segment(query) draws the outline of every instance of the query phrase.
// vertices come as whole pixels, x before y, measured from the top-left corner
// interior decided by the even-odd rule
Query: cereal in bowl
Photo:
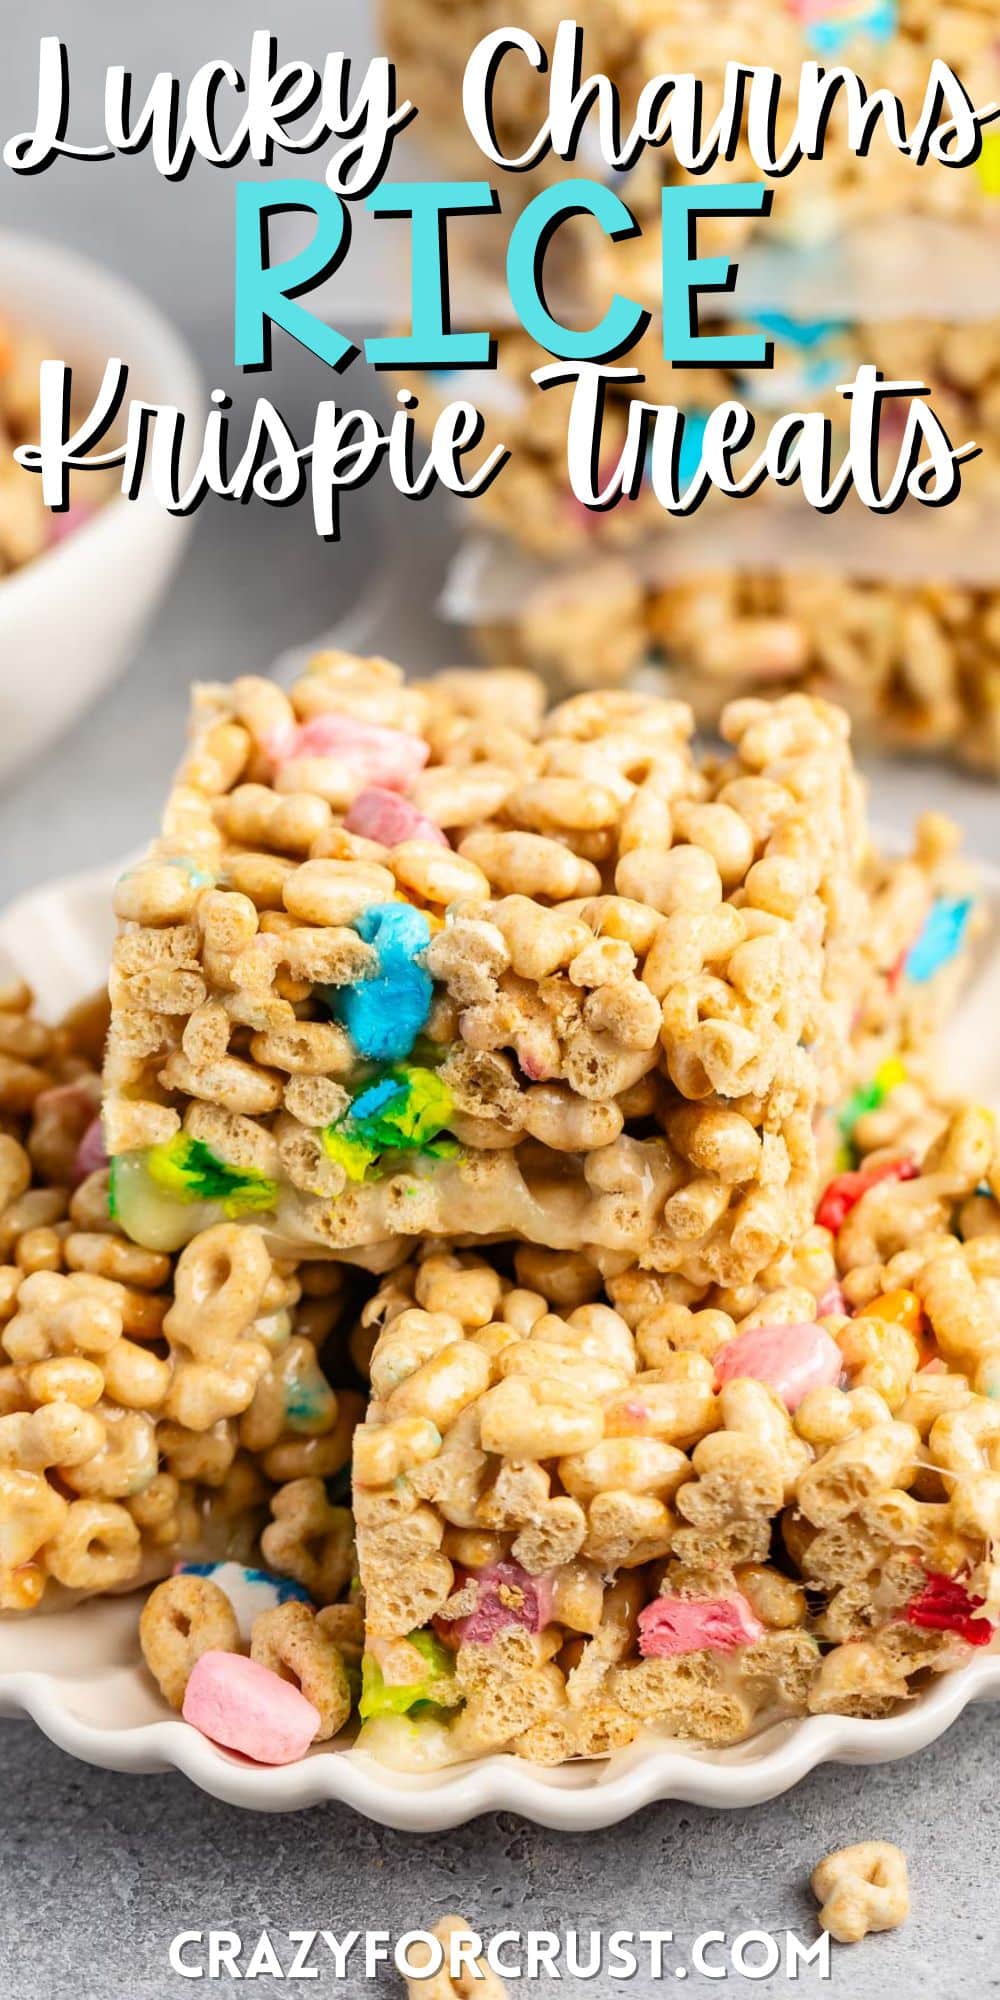
[[[85,523],[109,496],[113,474],[90,475],[86,483],[86,497],[74,496],[65,511],[51,511],[43,499],[41,478],[17,465],[12,453],[22,444],[37,444],[39,432],[39,367],[49,351],[39,337],[0,320],[0,579],[54,548]]]

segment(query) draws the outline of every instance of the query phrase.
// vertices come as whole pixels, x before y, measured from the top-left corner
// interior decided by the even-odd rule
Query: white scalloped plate
[[[47,1616],[0,1621],[0,1715],[29,1714],[52,1741],[85,1762],[132,1773],[176,1768],[220,1800],[259,1811],[288,1811],[334,1799],[385,1825],[408,1831],[434,1831],[460,1824],[486,1811],[510,1809],[548,1827],[583,1832],[614,1824],[653,1801],[671,1798],[717,1807],[749,1806],[781,1794],[821,1762],[876,1763],[912,1754],[943,1733],[970,1701],[1000,1696],[1000,1654],[992,1652],[938,1681],[906,1711],[886,1720],[864,1721],[832,1716],[781,1723],[739,1746],[717,1752],[649,1738],[608,1760],[548,1770],[505,1755],[414,1777],[388,1771],[351,1747],[317,1749],[299,1764],[277,1769],[258,1767],[217,1748],[179,1719],[168,1719],[139,1658],[136,1598],[97,1600]],[[103,981],[111,938],[110,890],[115,870],[60,881],[23,898],[0,917],[0,978],[15,970],[31,978],[43,1010],[55,1014]],[[992,924],[970,991],[946,1040],[942,1067],[948,1083],[1000,1108],[1000,1050],[992,1054],[1000,1002],[1000,872],[986,874]]]

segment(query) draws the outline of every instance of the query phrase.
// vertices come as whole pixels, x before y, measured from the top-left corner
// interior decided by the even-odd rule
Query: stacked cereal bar
[[[1000,1267],[1000,1162],[992,1118],[970,1107],[945,1116],[903,1094],[854,1126],[861,1168],[837,1176],[820,1196],[816,1223],[750,1285],[707,1289],[617,1263],[600,1276],[590,1261],[517,1246],[483,1261],[436,1243],[385,1283],[365,1314],[375,1336],[368,1420],[355,1438],[354,1487],[367,1628],[361,1745],[387,1762],[418,1770],[505,1748],[542,1763],[609,1754],[648,1728],[714,1745],[733,1744],[770,1722],[805,1713],[885,1716],[993,1638],[1000,1615],[1000,1425],[995,1297]]]
[[[53,1029],[34,1016],[28,989],[16,984],[0,990],[0,1611],[17,1612],[83,1595],[133,1588],[190,1557],[247,1560],[271,1503],[275,1519],[265,1531],[273,1566],[334,1598],[349,1581],[353,1559],[350,1515],[329,1506],[321,1480],[346,1465],[361,1398],[330,1389],[318,1353],[341,1313],[339,1272],[297,1272],[271,1258],[260,1232],[224,1223],[192,1240],[178,1260],[129,1242],[108,1216],[108,1170],[100,1134],[100,1053],[107,1021],[107,1002],[79,1010]]]
[[[804,697],[733,705],[724,719],[726,754],[697,762],[684,706],[628,693],[581,695],[546,714],[541,685],[525,674],[456,673],[411,686],[386,662],[321,655],[288,695],[259,679],[200,691],[192,745],[150,856],[119,883],[104,1117],[117,1219],[134,1241],[167,1252],[220,1221],[257,1221],[281,1256],[325,1255],[386,1270],[418,1236],[518,1237],[576,1252],[585,1245],[702,1283],[751,1277],[809,1222],[816,1172],[813,1118],[852,1080],[851,1024],[872,976],[865,877],[871,863],[844,717]]]
[[[583,694],[547,712],[541,684],[522,672],[455,673],[412,685],[387,663],[327,653],[286,693],[259,679],[198,692],[193,740],[153,850],[120,881],[102,1117],[93,1065],[104,1012],[41,1028],[20,988],[1,1006],[0,1593],[9,1611],[161,1578],[141,1615],[141,1651],[164,1699],[213,1741],[266,1763],[286,1762],[336,1737],[358,1705],[366,1750],[420,1768],[503,1748],[543,1762],[610,1753],[647,1728],[730,1744],[773,1719],[816,1711],[883,1714],[992,1637],[1000,1596],[992,1562],[1000,1455],[990,1411],[997,1361],[989,1323],[1000,1165],[988,1114],[938,1108],[921,1079],[921,1051],[953,993],[974,919],[970,887],[947,823],[927,817],[910,860],[888,862],[870,848],[843,715],[803,695],[733,705],[719,756],[696,759],[683,706],[636,694]],[[361,1588],[342,1477],[350,1462]]]

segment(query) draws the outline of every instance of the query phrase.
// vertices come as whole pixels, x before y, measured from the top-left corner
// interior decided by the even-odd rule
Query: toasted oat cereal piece
[[[312,1608],[300,1602],[288,1601],[261,1613],[254,1621],[250,1650],[251,1658],[297,1685],[316,1710],[320,1718],[315,1740],[325,1741],[339,1734],[351,1711],[351,1700],[344,1660],[327,1628],[321,1627]]]
[[[201,1654],[211,1649],[234,1652],[239,1651],[240,1634],[236,1616],[226,1594],[208,1578],[177,1574],[157,1586],[146,1602],[139,1623],[140,1642],[145,1662],[171,1707],[181,1710],[190,1673]]]
[[[469,1958],[479,1938],[466,1919],[458,1916],[443,1916],[433,1927],[430,1934],[439,1944],[443,1954],[442,1963],[436,1972],[406,1979],[408,2000],[477,2000],[507,2000],[508,1987],[481,1956],[475,1956],[470,1966]]]
[[[885,1841],[867,1841],[832,1852],[816,1865],[809,1880],[820,1905],[819,1924],[840,1943],[856,1943],[871,1933],[899,1928],[907,1919],[911,1908],[906,1858],[899,1848]]]
[[[472,676],[408,685],[387,662],[320,655],[288,696],[263,680],[202,689],[196,698],[193,743],[150,855],[120,883],[104,1108],[116,1212],[128,1234],[151,1250],[174,1251],[205,1227],[259,1221],[279,1252],[390,1267],[417,1237],[514,1235],[552,1250],[612,1253],[701,1283],[750,1280],[809,1224],[815,1168],[813,1117],[851,1081],[850,1026],[865,977],[864,817],[842,716],[817,700],[734,703],[722,722],[729,753],[697,763],[686,707],[637,694],[585,693],[549,711],[530,682]],[[234,887],[233,862],[250,849],[286,863],[279,887],[250,871]],[[410,806],[411,818],[358,811],[373,788]],[[221,730],[233,755],[206,754]],[[440,832],[434,841],[413,832],[421,818]],[[493,687],[502,722],[485,713]]]

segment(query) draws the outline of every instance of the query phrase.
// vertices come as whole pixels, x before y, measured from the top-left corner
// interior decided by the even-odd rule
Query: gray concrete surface
[[[0,1740],[4,1761],[3,1843],[0,1852],[0,1991],[11,2000],[176,2000],[201,1988],[169,1971],[168,1943],[181,1930],[221,1927],[240,1933],[246,1954],[266,1926],[287,1964],[289,1929],[383,1927],[397,1936],[456,1908],[488,1936],[501,1929],[672,1929],[676,1942],[665,1951],[666,1977],[557,1986],[545,1979],[532,1990],[647,1999],[672,1987],[700,2000],[713,1993],[854,2000],[983,2000],[1000,1986],[995,1888],[991,1886],[1000,1827],[997,1797],[995,1710],[969,1711],[945,1739],[910,1762],[858,1771],[831,1767],[818,1771],[785,1798],[747,1814],[731,1815],[668,1804],[648,1809],[627,1825],[585,1838],[549,1833],[502,1813],[444,1835],[419,1838],[390,1834],[328,1808],[280,1819],[238,1813],[196,1793],[180,1776],[128,1778],[75,1765],[26,1725],[8,1724]],[[892,1838],[909,1856],[914,1909],[904,1930],[833,1951],[829,1982],[808,1967],[794,1985],[779,1971],[767,1980],[678,1978],[676,1967],[689,1965],[692,1939],[706,1931],[816,1934],[808,1870],[829,1848],[867,1837]],[[248,1989],[404,2000],[402,1982],[387,1968],[371,1985],[360,1975],[337,1983],[330,1972],[305,1989],[267,1977]]]
[[[25,1723],[0,1729],[0,1992],[6,2000],[174,2000],[190,1985],[168,1971],[167,1943],[179,1929],[227,1926],[252,1941],[261,1929],[405,1927],[457,1907],[489,1932],[499,1928],[674,1928],[679,1944],[668,1965],[683,1964],[691,1938],[706,1929],[814,1930],[807,1872],[826,1848],[869,1835],[899,1840],[911,1858],[915,1914],[903,1933],[836,1956],[829,1991],[845,2000],[968,2000],[995,1990],[998,1982],[996,1710],[971,1711],[943,1741],[909,1763],[869,1770],[824,1769],[774,1805],[737,1817],[666,1805],[606,1834],[574,1841],[501,1816],[432,1840],[397,1837],[327,1809],[284,1820],[243,1816],[196,1793],[181,1777],[129,1779],[72,1763]],[[395,507],[376,525],[368,497],[351,514],[340,550],[314,543],[302,513],[203,509],[180,580],[126,681],[0,799],[0,901],[50,876],[119,856],[147,834],[180,740],[188,679],[262,668],[282,649],[305,641],[346,609],[390,552],[408,549],[410,573],[424,578],[407,644],[423,665],[457,644],[435,630],[425,605],[449,532],[431,508]],[[5,222],[71,241],[134,276],[183,324],[212,380],[231,384],[228,286],[231,177],[196,171],[183,187],[165,187],[144,162],[122,162],[94,173],[64,166],[30,181],[3,180]],[[0,129],[5,137],[30,118],[36,35],[58,31],[70,41],[79,131],[92,114],[101,66],[111,60],[186,70],[210,54],[237,53],[257,19],[237,0],[153,10],[126,0],[49,0],[44,11],[1,0]],[[875,772],[878,817],[901,826],[928,801],[958,810],[978,851],[1000,856],[996,792],[921,768]],[[291,46],[313,56],[359,32],[359,1],[285,0],[269,17]],[[276,346],[277,375],[267,390],[293,416],[323,392],[317,363]],[[586,1989],[599,1995],[653,1992],[647,1977],[619,1985],[603,1976]],[[760,1983],[730,1977],[733,1986],[768,1995],[797,1990],[778,1974]],[[384,1974],[375,1987],[353,1978],[339,1992],[401,1994],[400,1982]],[[691,1975],[686,1991],[712,1993],[722,1983]],[[798,1988],[817,1990],[816,1973],[806,1971]]]

